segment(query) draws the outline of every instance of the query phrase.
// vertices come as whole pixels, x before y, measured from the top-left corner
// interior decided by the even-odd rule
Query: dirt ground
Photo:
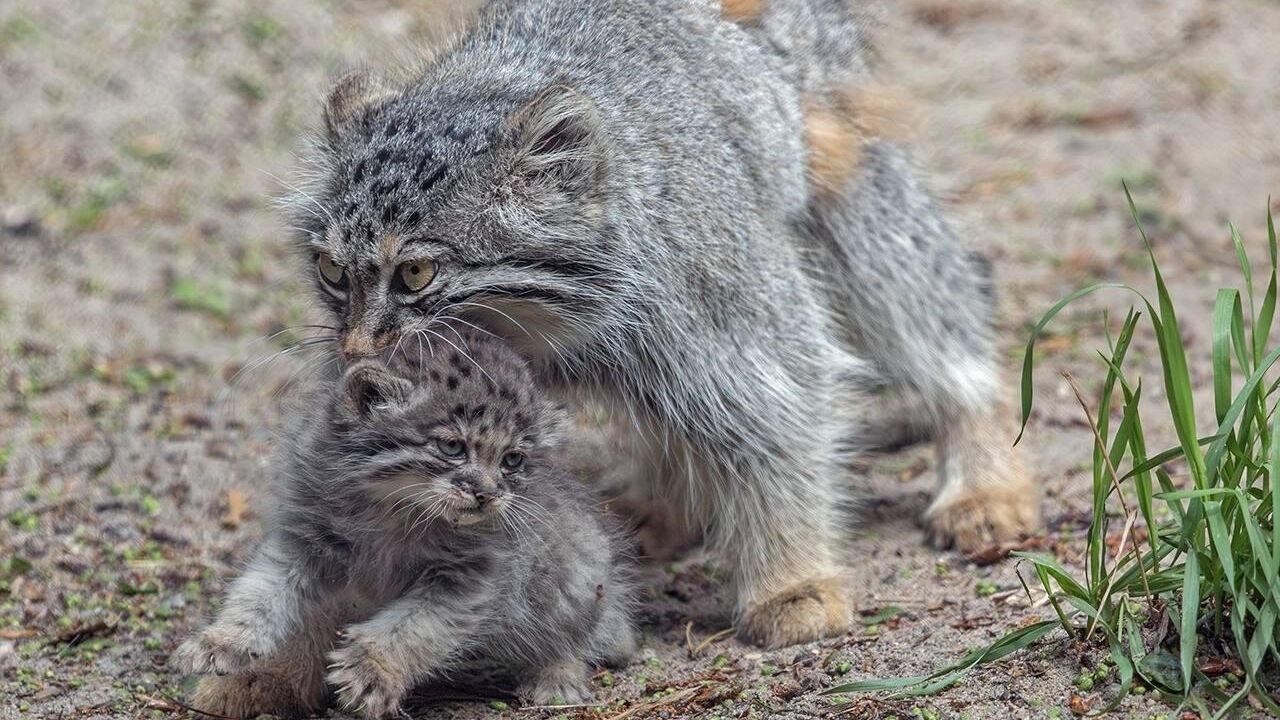
[[[259,510],[273,429],[309,358],[256,364],[297,338],[287,327],[306,322],[309,304],[271,200],[288,182],[302,135],[318,121],[318,99],[332,77],[352,64],[401,64],[432,31],[414,1],[288,2],[281,0],[6,0],[0,8],[0,717],[169,717],[191,686],[165,667],[168,653],[208,612],[260,535]],[[1236,280],[1225,223],[1232,219],[1261,257],[1267,195],[1279,196],[1280,4],[1267,0],[970,0],[902,0],[880,12],[881,79],[910,91],[918,113],[915,153],[964,234],[994,257],[1003,297],[1002,339],[1012,380],[1029,324],[1065,292],[1097,278],[1150,285],[1118,182],[1130,182],[1175,295],[1198,377],[1206,377],[1213,288]],[[604,709],[527,710],[495,690],[419,702],[414,717],[889,717],[950,718],[1066,717],[1073,694],[1098,705],[1108,683],[1084,693],[1073,686],[1083,655],[1060,632],[935,697],[899,702],[864,697],[832,700],[817,693],[843,680],[922,673],[1047,612],[1022,594],[1012,561],[983,565],[924,546],[917,522],[934,478],[932,453],[922,448],[866,459],[869,502],[851,544],[864,624],[844,638],[765,653],[720,634],[729,621],[714,558],[696,557],[653,570],[642,659],[594,682]],[[1044,486],[1045,533],[1034,544],[1072,563],[1083,549],[1090,437],[1058,371],[1069,370],[1096,388],[1100,318],[1095,305],[1060,317],[1039,359],[1037,412],[1023,447],[1030,470]],[[1144,717],[1172,709],[1150,695],[1126,700],[1119,717]],[[1149,361],[1149,403],[1161,402]],[[1134,351],[1149,358],[1153,343],[1144,340]]]

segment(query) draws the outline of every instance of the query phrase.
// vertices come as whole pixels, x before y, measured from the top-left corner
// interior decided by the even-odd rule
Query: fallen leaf
[[[1212,677],[1220,676],[1229,673],[1240,675],[1244,674],[1243,668],[1238,661],[1232,658],[1216,657],[1207,657],[1200,659],[1197,663],[1197,668],[1206,675]]]
[[[239,527],[243,521],[248,509],[248,505],[245,495],[239,490],[233,489],[228,491],[226,501],[227,509],[221,520],[221,524],[228,529],[234,529]]]
[[[1068,708],[1074,715],[1083,716],[1087,714],[1091,708],[1093,702],[1077,694],[1073,694],[1068,701]]]

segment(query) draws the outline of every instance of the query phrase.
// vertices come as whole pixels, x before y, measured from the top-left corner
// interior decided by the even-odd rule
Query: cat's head
[[[308,273],[335,321],[340,356],[348,362],[379,354],[388,347],[443,333],[442,320],[460,316],[527,345],[526,354],[551,351],[553,342],[571,346],[589,307],[607,294],[608,275],[601,265],[611,254],[603,241],[583,242],[600,234],[609,153],[595,104],[568,87],[485,89],[457,79],[437,86],[394,89],[362,72],[340,80],[327,99],[319,177],[308,191],[297,194],[295,225],[300,232]]]
[[[340,380],[333,415],[337,443],[333,449],[345,469],[343,483],[356,483],[381,518],[395,516],[417,525],[440,521],[458,525],[472,525],[510,513],[531,512],[525,493],[530,483],[537,482],[561,441],[569,418],[566,411],[539,392],[525,363],[503,343],[474,333],[460,333],[453,348],[448,345],[418,354],[397,354],[391,361],[365,360],[348,367]]]

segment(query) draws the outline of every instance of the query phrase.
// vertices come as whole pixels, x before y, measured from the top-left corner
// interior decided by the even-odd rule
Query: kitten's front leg
[[[175,652],[171,660],[179,669],[190,673],[222,675],[245,672],[274,652],[286,638],[300,629],[300,615],[306,596],[314,592],[314,581],[300,564],[291,561],[279,537],[271,537],[251,563],[247,571],[230,586],[226,601],[215,622],[185,642]]]
[[[462,598],[422,593],[411,593],[388,606],[369,620],[349,626],[343,631],[347,642],[329,655],[330,669],[327,680],[337,689],[340,706],[357,711],[367,718],[385,717],[396,711],[405,695],[416,685],[440,670],[446,659],[464,645],[484,618],[482,599],[474,596]]]

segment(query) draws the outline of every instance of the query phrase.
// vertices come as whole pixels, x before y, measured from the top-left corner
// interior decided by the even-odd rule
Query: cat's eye
[[[518,471],[525,465],[525,454],[515,451],[511,451],[504,454],[501,460],[501,465],[504,470],[511,472]]]
[[[412,293],[420,292],[431,283],[436,273],[436,267],[433,261],[426,259],[408,261],[401,264],[397,271],[399,279],[405,290]]]
[[[465,444],[460,440],[440,438],[436,441],[437,448],[442,455],[452,458],[460,457],[465,454]]]
[[[340,290],[345,289],[346,283],[346,274],[345,270],[334,262],[332,256],[327,253],[322,252],[317,255],[317,264],[319,272],[322,278],[326,283],[335,288]]]

